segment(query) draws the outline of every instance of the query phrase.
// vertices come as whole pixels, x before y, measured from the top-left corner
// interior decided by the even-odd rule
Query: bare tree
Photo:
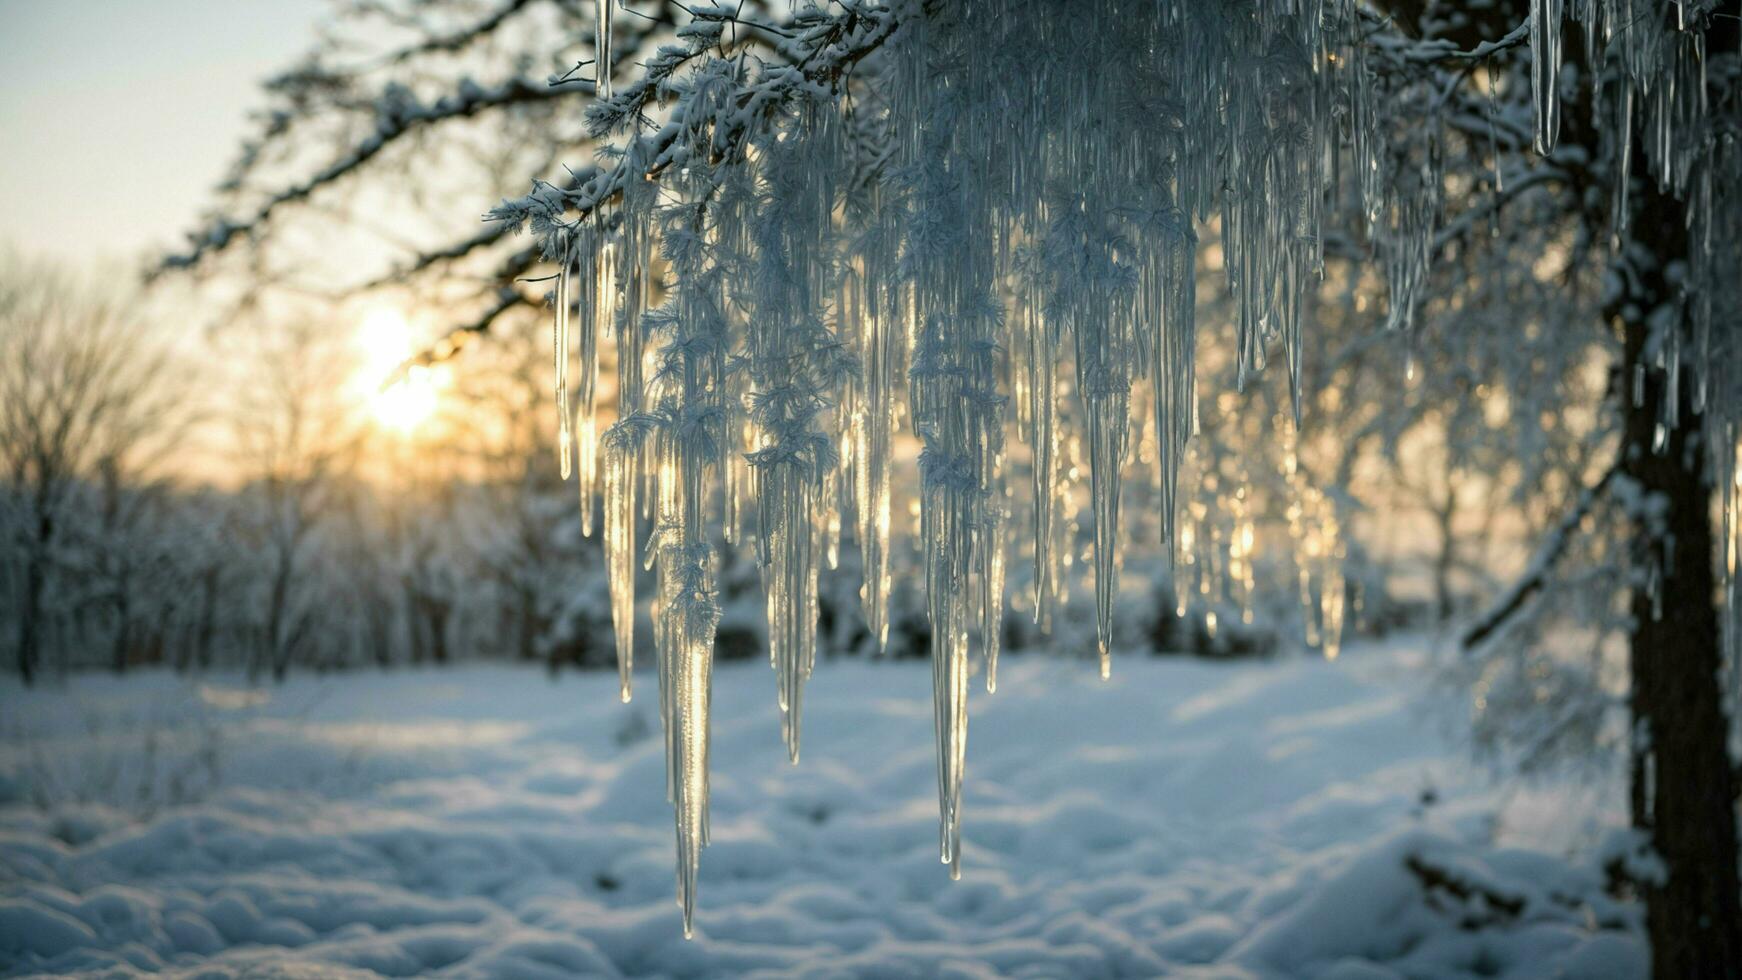
[[[0,456],[13,514],[10,529],[23,569],[15,647],[16,664],[28,684],[39,670],[44,639],[44,594],[56,550],[75,530],[99,536],[120,533],[139,511],[132,493],[152,481],[192,418],[184,390],[171,382],[172,350],[132,310],[132,299],[121,289],[84,281],[60,269],[8,255],[0,258]],[[70,508],[83,492],[97,496],[100,527],[71,527]],[[129,601],[128,576],[123,573],[113,599],[123,604]]]
[[[249,660],[249,676],[257,677],[266,670],[282,681],[296,652],[308,642],[317,612],[302,582],[314,535],[341,498],[344,477],[353,466],[362,434],[354,409],[342,390],[348,367],[343,352],[315,323],[299,321],[253,334],[235,402],[234,430],[237,462],[246,480],[245,540],[258,551],[264,565],[258,643]]]

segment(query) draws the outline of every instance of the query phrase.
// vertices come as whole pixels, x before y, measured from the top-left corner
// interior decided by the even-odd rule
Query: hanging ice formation
[[[608,99],[612,97],[611,75],[613,64],[612,40],[613,41],[615,6],[618,0],[595,0],[595,90],[599,99]]]
[[[1061,447],[1084,453],[1090,488],[1098,652],[1103,675],[1109,670],[1118,561],[1120,479],[1129,453],[1134,390],[1151,386],[1165,536],[1173,537],[1179,468],[1195,426],[1195,220],[1221,209],[1243,375],[1261,368],[1271,343],[1282,346],[1291,378],[1299,367],[1301,293],[1321,267],[1317,224],[1332,106],[1349,82],[1326,65],[1355,18],[1344,0],[1271,0],[1243,5],[1115,0],[1080,6],[967,0],[930,16],[908,2],[863,6],[849,18],[799,13],[823,44],[797,69],[715,56],[727,18],[703,7],[627,89],[610,90],[612,0],[598,2],[598,131],[623,132],[685,65],[683,94],[656,135],[630,138],[615,166],[566,196],[573,213],[537,223],[564,259],[558,282],[556,341],[564,462],[573,430],[586,512],[602,466],[605,548],[624,697],[630,694],[638,514],[647,513],[660,703],[678,842],[679,897],[688,931],[707,820],[708,704],[716,605],[712,540],[753,538],[764,585],[781,724],[792,759],[799,757],[803,687],[814,663],[819,569],[843,523],[855,530],[863,560],[865,618],[879,647],[887,640],[892,448],[904,397],[913,434],[921,441],[919,527],[934,674],[941,859],[959,875],[968,691],[976,651],[994,687],[1005,586],[1005,358],[1017,353],[1018,431],[1032,452],[1037,618],[1059,598],[1061,508],[1069,490]],[[619,421],[598,434],[593,411],[599,339],[615,337]],[[888,102],[835,100],[847,68],[866,58],[892,84]],[[582,365],[571,412],[569,358],[578,346]],[[647,307],[658,276],[663,305]],[[1157,124],[1130,125],[1135,110]]]
[[[1559,133],[1559,74],[1562,56],[1562,0],[1530,0],[1530,40],[1532,52],[1532,88],[1536,122],[1534,143],[1537,153],[1547,153],[1553,150]]]
[[[992,687],[1004,608],[1007,420],[1028,448],[1036,621],[1063,599],[1064,535],[1078,469],[1088,476],[1099,664],[1109,670],[1123,465],[1133,445],[1152,444],[1164,542],[1205,599],[1215,586],[1250,615],[1253,530],[1244,486],[1206,469],[1193,493],[1181,493],[1179,473],[1197,429],[1195,223],[1218,217],[1241,383],[1280,352],[1298,413],[1304,297],[1322,271],[1321,202],[1345,166],[1392,287],[1391,323],[1407,328],[1427,271],[1439,211],[1437,147],[1391,145],[1362,34],[1373,26],[1353,0],[987,0],[797,3],[770,59],[728,44],[731,8],[699,6],[623,88],[610,87],[612,0],[598,0],[596,137],[621,139],[611,163],[573,189],[505,203],[496,217],[532,225],[553,257],[566,255],[557,298],[560,375],[575,331],[582,360],[574,427],[582,452],[603,464],[604,530],[624,695],[628,697],[639,513],[649,516],[656,649],[686,933],[693,913],[698,855],[707,838],[708,703],[716,603],[714,540],[753,544],[764,587],[782,730],[794,761],[800,749],[803,687],[815,657],[818,577],[844,527],[860,539],[865,619],[878,646],[886,640],[891,524],[891,450],[902,419],[922,446],[917,513],[934,676],[941,860],[959,873],[969,677],[977,650]],[[1704,61],[1697,33],[1619,30],[1635,0],[1532,0],[1539,142],[1555,143],[1561,6],[1608,42],[1605,56],[1624,66],[1657,179],[1697,201],[1698,275],[1734,263],[1737,190],[1712,176],[1716,154],[1736,154],[1735,141],[1700,139]],[[1300,588],[1312,639],[1334,655],[1344,607],[1335,508],[1290,472]],[[619,420],[595,437],[591,380],[603,333],[615,335]],[[1716,350],[1717,310],[1696,303],[1694,342]],[[1149,443],[1132,437],[1135,406],[1152,406]],[[1742,370],[1701,378],[1715,393],[1742,385]],[[1414,159],[1419,181],[1397,181],[1396,157]],[[1739,477],[1726,496],[1734,552]],[[594,461],[579,462],[589,512]],[[1730,407],[1728,432],[1742,435],[1742,412]]]

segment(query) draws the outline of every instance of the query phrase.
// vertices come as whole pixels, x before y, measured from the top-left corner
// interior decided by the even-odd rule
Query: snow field
[[[299,679],[255,694],[232,682],[187,683],[168,674],[76,677],[56,690],[5,688],[0,803],[0,971],[102,975],[563,977],[568,976],[1475,977],[1644,977],[1636,907],[1606,899],[1596,861],[1519,847],[1493,827],[1568,827],[1569,799],[1490,786],[1443,729],[1400,652],[1358,648],[1340,661],[1227,664],[1118,657],[1108,684],[1086,663],[1030,656],[1007,661],[995,696],[974,690],[965,797],[963,880],[952,884],[939,860],[929,671],[923,663],[821,663],[808,693],[804,764],[787,765],[768,670],[756,664],[723,665],[715,674],[711,844],[702,857],[695,941],[684,942],[672,888],[672,829],[650,676],[632,705],[619,705],[614,674],[561,677],[500,666]]]

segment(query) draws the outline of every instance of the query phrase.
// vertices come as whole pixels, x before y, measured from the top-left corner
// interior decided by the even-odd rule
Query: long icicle
[[[617,0],[595,0],[595,88],[597,99],[606,100],[612,98],[613,39],[615,7]]]

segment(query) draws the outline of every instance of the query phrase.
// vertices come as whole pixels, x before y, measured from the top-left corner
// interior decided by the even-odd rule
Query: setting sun
[[[365,394],[370,413],[378,426],[402,433],[409,433],[427,422],[436,412],[443,373],[424,366],[415,366],[389,384],[382,386],[416,350],[412,328],[402,313],[388,307],[370,312],[357,332],[361,361],[358,372],[358,386]]]
[[[371,411],[376,421],[383,426],[401,432],[409,432],[422,424],[434,415],[437,405],[437,391],[431,370],[421,367],[412,367],[406,378],[395,383],[379,393],[371,401]]]

